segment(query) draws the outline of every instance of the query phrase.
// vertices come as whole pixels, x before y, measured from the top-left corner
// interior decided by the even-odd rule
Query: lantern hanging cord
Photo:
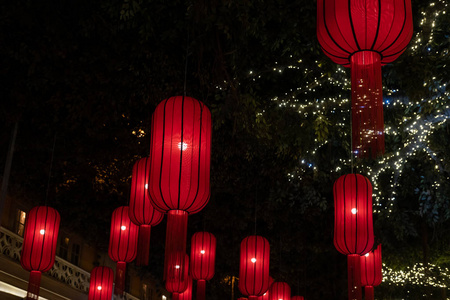
[[[187,37],[186,53],[185,60],[185,64],[184,81],[184,95],[186,98],[187,82],[187,73],[188,65],[189,47],[189,40],[190,40],[189,36],[189,32],[188,30]]]
[[[351,130],[350,139],[350,151],[351,167],[351,172],[353,175],[353,154],[354,156],[353,147],[353,139],[352,120],[352,116],[350,115],[350,132]],[[351,114],[351,111],[352,107],[350,110],[350,114]]]
[[[45,207],[47,204],[48,197],[49,191],[49,189],[51,177],[51,173],[53,164],[54,156],[56,141],[57,134],[55,132],[54,138],[52,152],[50,164],[48,180],[46,193],[45,202]]]
[[[258,189],[256,189],[255,198],[255,219],[254,223],[255,221],[254,230],[254,234],[256,237],[257,229],[257,201],[258,193]]]

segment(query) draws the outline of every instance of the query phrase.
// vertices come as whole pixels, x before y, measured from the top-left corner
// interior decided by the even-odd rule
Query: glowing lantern
[[[125,281],[126,263],[134,260],[137,253],[137,244],[139,227],[131,222],[127,206],[123,206],[114,210],[111,221],[109,248],[109,256],[113,261],[117,262],[116,271],[114,294],[122,294],[124,291]]]
[[[111,300],[113,291],[113,281],[114,273],[112,269],[108,267],[97,267],[92,270],[90,277],[90,284],[88,300]]]
[[[382,281],[382,256],[381,243],[372,253],[372,251],[360,257],[361,265],[361,285],[365,287],[365,300],[374,300],[374,287],[379,285]]]
[[[164,215],[160,212],[154,209],[153,205],[151,203],[148,191],[148,184],[150,164],[150,158],[145,157],[138,160],[133,167],[129,211],[129,217],[134,224],[139,225],[138,251],[136,261],[136,265],[148,265],[150,242],[151,227],[159,224],[162,220]]]
[[[40,287],[41,272],[46,272],[50,270],[54,264],[56,247],[58,236],[60,221],[60,214],[54,209],[47,206],[38,206],[31,209],[26,220],[23,243],[21,253],[21,263],[22,267],[30,272],[27,295],[26,299],[38,299]]]
[[[177,96],[163,101],[157,106],[152,118],[151,155],[149,190],[153,206],[160,211],[168,213],[165,254],[165,263],[167,267],[167,257],[170,252],[186,252],[187,222],[187,214],[199,212],[208,202],[210,195],[210,158],[211,136],[211,115],[209,109],[201,102],[191,97]]]
[[[291,300],[291,290],[289,285],[285,282],[275,282],[270,286],[269,293],[269,300]]]
[[[270,287],[274,281],[272,277],[270,275],[269,277],[269,288],[263,295],[258,297],[257,299],[260,300],[267,300],[271,299],[269,297],[270,293],[269,290],[270,292]]]
[[[216,239],[213,234],[206,232],[197,232],[192,236],[191,241],[190,272],[193,279],[197,280],[197,300],[205,300],[205,288],[206,280],[210,280],[214,276],[215,266],[216,243]]]
[[[352,104],[353,150],[356,155],[362,157],[376,156],[384,153],[384,132],[381,66],[393,62],[406,48],[412,36],[413,30],[411,0],[317,0],[317,36],[323,51],[334,62],[351,68],[352,78]]]
[[[167,267],[166,282],[165,284],[166,290],[172,293],[172,300],[179,300],[179,295],[184,292],[185,292],[188,287],[189,281],[190,280],[189,275],[189,257],[187,254],[179,252],[171,252],[167,258]]]
[[[334,184],[335,223],[334,230],[334,244],[337,250],[348,257],[348,277],[349,299],[361,299],[362,295],[360,285],[360,261],[359,256],[369,252],[373,246],[374,241],[372,213],[372,187],[369,180],[365,177],[359,174],[348,174],[338,178]]]
[[[179,299],[177,300],[192,300],[192,294],[193,284],[193,280],[191,276],[189,276],[187,289],[183,292],[179,294]]]
[[[304,297],[302,296],[293,296],[292,295],[291,300],[304,300]]]
[[[256,300],[258,296],[262,296],[269,288],[269,272],[270,250],[269,242],[264,237],[255,235],[253,236],[248,236],[242,240],[240,250],[240,256],[239,289],[242,294],[249,296],[249,300]]]

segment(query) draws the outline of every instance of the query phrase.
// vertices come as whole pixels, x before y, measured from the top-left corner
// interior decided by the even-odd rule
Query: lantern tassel
[[[205,280],[198,280],[197,283],[197,300],[205,300],[205,296],[206,282]]]
[[[180,210],[171,210],[168,212],[166,238],[165,255],[164,280],[166,276],[168,265],[168,259],[171,253],[186,253],[187,226],[188,218],[188,213],[184,211]]]
[[[365,286],[365,300],[374,300],[374,287],[372,286]]]
[[[149,261],[150,243],[151,230],[151,226],[149,225],[140,225],[139,228],[138,248],[137,251],[136,265],[141,266],[147,266]]]
[[[366,158],[370,157],[375,158],[380,155],[384,154],[384,129],[383,106],[382,87],[381,64],[381,58],[379,53],[372,51],[361,51],[353,54],[351,58],[352,116],[352,136],[353,154],[357,157],[362,157]]]
[[[39,297],[40,286],[41,276],[41,272],[39,271],[31,271],[30,273],[28,287],[26,299],[38,299]]]
[[[179,300],[179,293],[172,293],[172,300]]]
[[[348,299],[351,300],[361,300],[362,298],[362,292],[360,280],[360,256],[355,254],[352,254],[347,256],[348,260]]]
[[[124,293],[125,285],[125,281],[126,263],[124,262],[122,262],[118,261],[116,267],[116,274],[115,281],[114,294],[116,295],[120,295]]]

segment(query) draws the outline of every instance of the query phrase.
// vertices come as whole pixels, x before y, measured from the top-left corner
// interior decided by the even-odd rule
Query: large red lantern
[[[210,158],[211,136],[211,115],[209,109],[201,102],[191,97],[177,96],[163,101],[157,106],[152,118],[151,155],[149,190],[151,200],[155,208],[162,212],[168,212],[165,253],[167,258],[169,252],[186,252],[187,214],[199,212],[208,202],[210,195]]]
[[[368,253],[360,257],[361,265],[361,285],[365,287],[365,300],[374,300],[374,287],[379,285],[382,281],[382,256],[381,243],[375,250]]]
[[[304,297],[302,296],[293,296],[292,295],[291,300],[304,300]]]
[[[167,267],[166,282],[165,284],[166,290],[172,293],[172,300],[179,300],[179,295],[184,292],[185,292],[188,287],[190,278],[189,277],[189,257],[187,254],[180,252],[172,252],[168,254],[167,261]]]
[[[249,296],[249,300],[256,300],[258,297],[263,295],[269,288],[269,273],[270,251],[269,241],[261,236],[254,235],[244,238],[242,242],[241,241],[240,254],[239,289],[242,294]]]
[[[38,299],[40,287],[41,272],[46,272],[50,270],[54,264],[56,247],[58,236],[60,221],[60,214],[54,209],[47,206],[38,206],[31,209],[26,220],[23,243],[21,253],[21,263],[22,267],[30,272],[30,274],[26,299]]]
[[[359,174],[348,174],[338,178],[334,184],[335,223],[334,230],[334,245],[339,252],[348,256],[348,277],[349,299],[361,299],[362,295],[360,285],[360,261],[359,256],[368,252],[372,249],[374,242],[372,212],[372,187],[370,181],[365,177]]]
[[[179,299],[177,300],[192,300],[192,294],[193,284],[193,280],[191,276],[189,276],[187,289],[183,292],[179,294]]]
[[[270,286],[269,293],[269,300],[291,300],[291,290],[289,285],[285,282],[275,282]]]
[[[324,53],[336,63],[351,67],[352,79],[352,125],[353,129],[352,140],[354,153],[359,157],[374,157],[384,153],[384,134],[381,66],[393,62],[406,48],[412,36],[413,30],[411,0],[317,0],[317,33],[318,39]]]
[[[90,278],[90,283],[88,300],[111,300],[113,291],[113,285],[114,273],[112,269],[108,267],[96,267],[91,271]]]
[[[109,248],[109,255],[111,259],[117,263],[116,268],[116,272],[114,294],[120,294],[124,293],[125,281],[126,263],[132,261],[136,258],[139,227],[131,222],[127,206],[121,206],[114,210],[111,221]]]
[[[206,280],[210,280],[214,276],[215,266],[216,243],[216,239],[214,235],[210,233],[206,232],[197,232],[192,236],[191,241],[190,270],[193,279],[197,280],[197,300],[205,300],[205,288]]]
[[[154,209],[153,205],[151,204],[150,197],[148,193],[148,183],[150,167],[150,158],[145,157],[138,160],[133,167],[131,187],[129,210],[129,217],[133,223],[139,226],[138,251],[136,261],[136,265],[148,265],[148,261],[150,244],[151,227],[159,224],[162,220],[164,215],[160,212]]]

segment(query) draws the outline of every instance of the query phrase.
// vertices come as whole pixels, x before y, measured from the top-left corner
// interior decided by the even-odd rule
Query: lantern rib
[[[355,254],[358,253],[358,240],[359,242],[358,235],[358,224],[359,214],[355,214],[356,219],[355,230]],[[354,174],[355,178],[355,182],[356,190],[355,194],[356,198],[356,212],[358,212],[358,195],[358,179],[356,174]]]
[[[325,16],[326,16],[325,9],[325,3],[323,3],[323,20],[326,31],[329,37],[337,47],[338,47],[343,51],[349,54],[351,54],[351,53],[340,46],[339,43],[337,43],[331,34],[330,34]]]
[[[179,171],[178,188],[178,192],[177,207],[180,208],[181,186],[181,177],[182,173],[183,157],[183,152],[184,146],[183,142],[184,142],[183,138],[184,132],[184,111],[185,97],[183,94],[182,98],[182,102],[181,119],[181,141],[180,158]],[[172,126],[173,124],[175,122],[172,122]]]
[[[358,39],[357,40],[356,35],[353,22],[352,15],[351,0],[348,0],[348,6],[349,16],[350,26],[352,30],[353,37],[355,41],[356,45],[359,51],[361,48],[359,44]]]
[[[49,265],[46,266],[45,271],[49,270],[53,265],[54,263],[54,259],[53,259],[49,261]],[[54,250],[52,247],[51,252],[51,257],[53,257],[54,258],[56,254],[56,247]],[[57,219],[59,218],[54,218],[54,223],[52,228],[56,228]],[[52,231],[52,240],[51,244],[53,245],[55,236]],[[47,206],[47,210],[48,212],[48,208]]]
[[[48,207],[46,205],[45,207],[45,215],[44,230],[44,234],[42,240],[41,250],[41,254],[37,269],[39,270],[41,269],[42,259],[42,255],[44,255],[44,248],[46,236],[48,235],[47,228],[48,211]],[[39,209],[38,212],[39,214]]]
[[[337,28],[340,34],[342,39],[343,39],[350,49],[352,49],[353,48],[347,40],[346,37],[347,36],[342,33],[340,26],[337,26]],[[336,15],[336,10],[334,10],[334,16],[336,24],[338,24],[338,19]],[[335,0],[333,0],[335,7],[336,5]],[[348,51],[344,50],[346,52],[350,54],[352,54]],[[325,20],[325,14],[324,16],[324,22]],[[325,5],[324,7],[324,12],[325,10]],[[336,45],[336,42],[335,43]]]
[[[162,190],[162,178],[163,168],[164,154],[165,134],[165,125],[166,111],[166,107],[168,100],[167,98],[164,102],[164,107],[163,122],[162,143],[161,152],[160,169],[159,184],[160,194],[159,196],[164,204],[165,204],[167,208],[169,206],[165,200]],[[153,123],[156,123],[155,118],[157,117],[153,118]],[[153,129],[155,124],[153,124],[152,127]],[[170,174],[169,176],[169,182],[170,180]]]
[[[339,252],[344,253],[344,250],[341,248],[339,240],[339,237],[336,237],[335,244],[338,249]],[[334,192],[335,198],[334,196],[335,210],[337,205],[336,200],[338,195],[337,194],[337,187],[335,183],[334,188]],[[337,218],[335,218],[335,223],[334,230],[336,233],[336,228],[338,228],[337,223]]]
[[[391,48],[392,44],[393,46],[402,34],[405,27],[406,22],[407,18],[406,5],[406,0],[403,0],[404,19],[403,21],[402,28],[395,39],[394,40],[391,44],[382,50],[382,52],[386,51],[387,49]],[[386,40],[388,36],[389,36],[392,29],[392,25],[389,31],[389,34],[386,35]],[[394,24],[394,22],[391,23]],[[394,8],[395,10],[395,7]]]
[[[369,195],[369,181],[365,176],[364,179],[366,183],[366,199],[371,199],[371,195]],[[372,200],[369,207],[368,203],[367,202],[366,213],[366,218],[368,221],[369,217],[369,211],[373,210],[372,209]],[[363,252],[366,252],[369,242],[369,236],[366,234],[366,244]],[[370,225],[369,222],[366,222],[366,233],[370,233],[369,232],[370,228],[369,229]],[[362,252],[360,255],[363,254]]]
[[[380,27],[381,17],[381,0],[378,0],[378,17],[377,28],[375,36],[372,44],[371,49],[374,49],[375,45],[377,41]],[[366,32],[367,34],[367,29]],[[367,21],[367,18],[366,19]]]
[[[343,229],[344,237],[344,244],[346,248],[347,252],[347,253],[351,253],[351,249],[350,251],[348,244],[347,246],[347,239],[346,234],[347,230],[346,226],[347,227],[345,215],[346,203],[346,193],[345,182],[347,178],[347,176],[345,176],[343,180],[343,190],[344,208],[344,215],[343,213],[344,221],[344,231]]]

